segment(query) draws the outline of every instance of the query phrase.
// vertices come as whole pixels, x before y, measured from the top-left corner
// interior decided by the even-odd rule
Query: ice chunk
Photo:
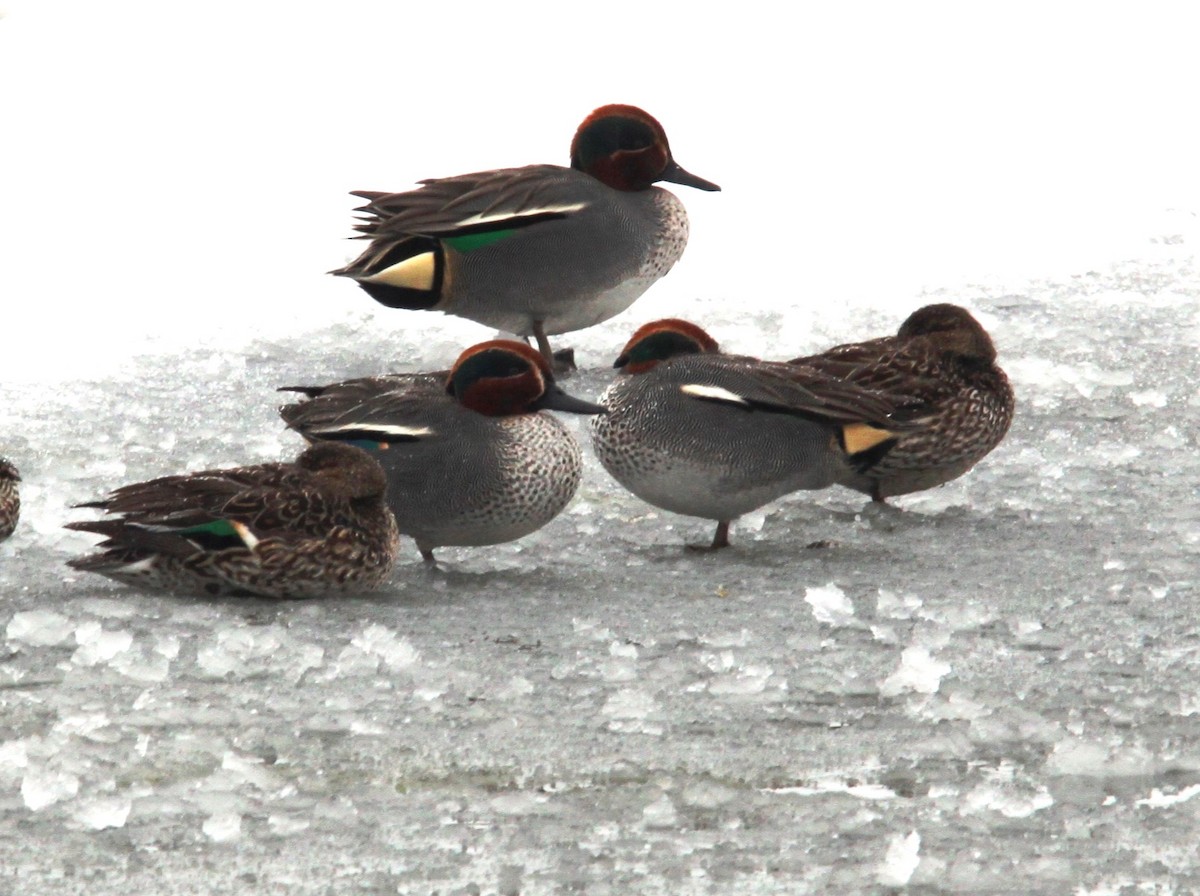
[[[1056,745],[1045,763],[1046,772],[1053,775],[1074,775],[1097,778],[1151,776],[1158,771],[1159,761],[1155,755],[1142,746],[1130,743],[1115,744],[1111,748],[1101,743],[1081,738],[1060,740]]]
[[[1177,792],[1168,794],[1157,788],[1152,788],[1150,796],[1136,801],[1136,805],[1152,808],[1164,808],[1188,801],[1200,794],[1200,784],[1188,786]]]
[[[105,631],[100,622],[90,621],[82,624],[74,632],[79,647],[72,656],[71,662],[80,666],[91,666],[112,661],[118,655],[129,649],[133,642],[133,634],[125,630]]]
[[[516,675],[496,688],[493,695],[496,699],[505,700],[531,695],[535,689],[533,684],[524,676]]]
[[[37,767],[27,770],[22,781],[21,794],[26,806],[33,811],[38,811],[63,800],[75,797],[78,792],[80,783],[77,777],[67,772]]]
[[[0,743],[0,781],[10,778],[15,780],[20,775],[20,771],[28,767],[28,750],[24,740],[13,740]]]
[[[774,788],[763,788],[762,792],[786,795],[814,796],[835,793],[843,793],[856,798],[871,801],[892,799],[897,796],[896,792],[887,786],[879,784],[849,784],[844,777],[830,776],[819,779],[812,785],[789,786]]]
[[[364,652],[378,656],[388,667],[398,670],[412,665],[418,658],[418,654],[414,647],[407,641],[399,638],[396,633],[382,625],[374,624],[368,626],[357,636],[351,640],[351,644]]]
[[[685,804],[692,807],[709,810],[716,809],[738,799],[739,791],[733,788],[711,781],[704,780],[690,785],[683,792],[682,799]]]
[[[56,612],[47,610],[33,610],[15,613],[10,620],[6,629],[6,637],[10,640],[34,646],[55,646],[67,640],[75,632],[75,624],[65,616]]]
[[[879,589],[876,608],[876,612],[880,617],[899,619],[911,619],[915,612],[921,608],[923,601],[915,595],[903,595],[884,589]]]
[[[112,660],[112,667],[127,677],[137,681],[152,683],[165,681],[169,675],[170,663],[167,657],[157,653],[147,655],[141,650],[133,650],[120,654]]]
[[[889,887],[903,887],[907,885],[920,863],[919,853],[921,841],[919,833],[915,830],[906,835],[897,834],[891,838],[884,860],[879,868],[876,878],[881,885]]]
[[[854,618],[854,605],[840,588],[832,582],[822,587],[811,587],[806,589],[805,601],[812,607],[813,614],[817,621],[826,624],[838,626],[845,625]]]
[[[499,795],[490,801],[491,808],[499,814],[513,816],[540,815],[553,813],[554,808],[545,794],[526,791],[518,791]]]
[[[85,827],[92,830],[100,830],[124,827],[132,807],[132,800],[127,796],[111,796],[93,799],[83,802],[73,814],[73,818]]]
[[[204,672],[215,677],[236,676],[243,677],[269,670],[285,670],[291,681],[298,681],[308,669],[319,667],[324,657],[324,648],[295,640],[281,625],[224,627],[216,632],[215,642],[206,643],[197,650],[197,663]]]
[[[675,807],[668,795],[664,794],[645,807],[642,814],[643,822],[647,828],[658,829],[667,829],[675,827],[678,822],[678,815]]]
[[[1019,789],[1011,787],[1000,787],[990,784],[980,784],[964,797],[964,804],[961,810],[962,814],[972,814],[984,811],[995,811],[1008,818],[1023,818],[1054,805],[1054,799],[1045,786],[1039,786],[1031,792],[1023,792]]]
[[[311,823],[307,818],[289,816],[291,815],[271,814],[267,820],[268,826],[273,833],[279,836],[287,836],[305,831],[310,827]]]
[[[202,824],[202,832],[215,842],[228,842],[239,838],[241,834],[242,818],[241,814],[235,811],[227,810],[221,810],[213,813]]]
[[[948,664],[934,660],[926,648],[919,646],[911,646],[902,652],[900,664],[896,671],[881,683],[880,692],[883,697],[893,697],[907,691],[925,694],[934,694],[938,689],[941,678],[950,672],[951,668]]]
[[[1159,409],[1166,407],[1168,403],[1168,396],[1160,390],[1154,390],[1150,390],[1131,392],[1126,395],[1132,403],[1138,406],[1144,406]]]
[[[278,791],[282,785],[282,779],[276,774],[265,768],[263,760],[256,756],[244,756],[228,750],[222,758],[221,768],[236,785],[246,783],[264,791]]]
[[[602,713],[615,719],[643,719],[656,710],[656,701],[650,694],[639,690],[625,689],[615,693],[608,698],[602,709]]]
[[[760,693],[765,689],[772,674],[772,669],[766,666],[751,665],[738,669],[735,673],[722,676],[709,684],[709,692],[716,695],[747,695]]]
[[[718,649],[724,649],[736,647],[744,647],[750,644],[752,637],[750,631],[744,628],[735,633],[729,632],[699,637],[700,643]]]
[[[636,645],[613,640],[609,647],[609,654],[614,657],[636,659],[638,655],[638,649]]]

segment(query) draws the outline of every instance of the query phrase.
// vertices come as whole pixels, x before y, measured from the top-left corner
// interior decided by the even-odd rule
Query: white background
[[[693,218],[691,246],[681,265],[625,317],[628,330],[652,313],[685,313],[692,297],[819,311],[833,301],[911,306],[914,291],[991,277],[1088,270],[1152,230],[1147,215],[1200,208],[1197,16],[1186,4],[875,4],[782,6],[755,2],[731,5],[515,3],[122,3],[9,0],[0,19],[0,296],[7,331],[0,373],[7,381],[105,373],[133,352],[200,344],[237,345],[245,333],[274,334],[379,312],[381,328],[462,327],[463,341],[488,335],[474,325],[382,310],[348,282],[323,274],[350,258],[351,189],[406,189],[418,178],[535,162],[565,162],[573,129],[592,108],[611,101],[641,105],[664,122],[681,165],[725,187],[719,195],[678,188]]]

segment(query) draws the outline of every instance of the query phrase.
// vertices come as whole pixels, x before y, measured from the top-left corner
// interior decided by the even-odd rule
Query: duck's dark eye
[[[610,118],[599,121],[594,125],[594,135],[589,133],[589,138],[599,150],[605,153],[642,149],[654,145],[655,135],[651,128],[643,123],[627,119]]]
[[[523,375],[529,372],[529,365],[527,361],[507,351],[482,351],[466,359],[459,364],[451,378],[449,391],[453,394],[460,394],[461,389],[470,384],[486,378],[503,378]]]
[[[633,346],[629,352],[629,362],[662,361],[679,355],[700,353],[701,348],[694,339],[684,334],[673,331],[662,331],[646,337]]]
[[[601,119],[591,124],[581,136],[578,144],[576,158],[572,160],[576,167],[588,168],[593,160],[608,157],[620,152],[638,151],[655,145],[657,137],[653,129],[645,123],[630,119],[613,117]]]

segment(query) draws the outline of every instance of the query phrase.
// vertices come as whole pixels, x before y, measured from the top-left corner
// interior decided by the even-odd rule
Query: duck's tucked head
[[[979,322],[965,309],[954,304],[942,303],[924,306],[909,316],[899,328],[898,336],[903,339],[925,336],[942,350],[982,363],[989,364],[996,360],[996,349],[989,335]]]
[[[21,481],[16,467],[10,462],[4,458],[0,457],[0,480]]]
[[[577,131],[571,146],[571,167],[591,175],[613,189],[627,191],[646,190],[657,181],[667,181],[708,191],[720,191],[720,186],[687,172],[673,160],[665,131],[658,121],[640,108],[628,105],[610,104],[597,109],[586,118]]]
[[[681,319],[663,319],[646,324],[637,330],[612,365],[628,374],[640,374],[648,371],[661,362],[680,355],[719,352],[719,347],[716,341],[699,326]]]
[[[605,413],[604,407],[569,396],[555,382],[551,368],[540,352],[523,343],[510,340],[494,340],[478,344],[464,351],[455,363],[447,380],[446,391],[465,407],[488,416],[508,416],[548,409],[587,414]]]
[[[297,459],[298,466],[317,475],[326,489],[331,493],[349,500],[357,500],[382,497],[387,485],[386,475],[378,463],[365,450],[339,441],[320,441],[311,445]]]

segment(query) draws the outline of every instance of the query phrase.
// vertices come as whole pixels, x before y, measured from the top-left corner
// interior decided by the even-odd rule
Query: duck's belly
[[[683,253],[688,237],[688,220],[681,202],[670,192],[655,189],[646,199],[646,208],[596,210],[595,215],[533,228],[464,255],[448,252],[446,296],[435,308],[522,336],[532,336],[534,321],[542,321],[547,334],[560,334],[590,327],[623,312],[672,267]]]
[[[784,415],[753,414],[680,398],[677,385],[644,388],[632,379],[633,396],[623,400],[619,385],[602,398],[611,413],[592,419],[592,435],[596,455],[608,472],[624,487],[647,502],[673,512],[716,520],[729,520],[796,490],[823,488],[831,484],[837,471],[833,428]]]

